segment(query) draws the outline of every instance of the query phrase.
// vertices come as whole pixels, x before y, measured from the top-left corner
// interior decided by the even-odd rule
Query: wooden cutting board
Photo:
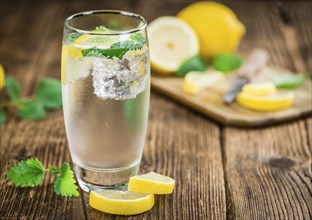
[[[253,127],[273,124],[297,118],[304,115],[312,115],[312,87],[311,80],[306,80],[304,84],[298,88],[294,90],[295,94],[295,98],[293,106],[289,109],[272,112],[260,112],[247,109],[240,106],[236,103],[229,105],[223,104],[223,94],[232,86],[228,83],[225,83],[215,88],[210,88],[203,91],[197,95],[190,95],[182,91],[182,87],[183,79],[169,76],[160,76],[153,74],[152,77],[152,88],[157,91],[207,116],[226,125],[233,125],[238,126]],[[225,82],[230,82],[230,79],[226,79]]]

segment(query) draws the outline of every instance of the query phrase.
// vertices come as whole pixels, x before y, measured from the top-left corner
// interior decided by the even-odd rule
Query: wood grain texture
[[[227,199],[228,208],[231,213],[231,217],[235,219],[310,219],[312,215],[312,182],[311,161],[312,149],[310,144],[308,130],[306,130],[305,121],[302,120],[295,123],[268,128],[252,130],[241,130],[234,128],[225,128],[224,134],[225,171],[228,190]]]
[[[64,161],[71,161],[66,140],[62,110],[48,112],[47,120],[35,122],[18,119],[11,111],[5,126],[0,127],[0,219],[8,220],[15,219],[131,219],[260,219],[309,219],[312,213],[311,200],[311,164],[312,118],[278,126],[259,129],[243,129],[223,127],[157,93],[152,91],[150,117],[145,149],[140,171],[144,173],[152,170],[175,178],[177,184],[173,194],[157,197],[155,207],[147,213],[131,217],[114,216],[99,212],[89,207],[87,194],[81,192],[81,197],[71,198],[58,197],[53,191],[53,178],[47,175],[42,186],[34,188],[17,188],[6,179],[6,172],[13,163],[31,157],[38,157],[45,164],[59,165]],[[15,77],[22,85],[22,96],[31,95],[38,80],[45,76],[60,78],[60,58],[63,21],[68,16],[76,12],[97,9],[120,9],[140,13],[150,21],[160,15],[173,15],[193,0],[122,0],[54,1],[7,0],[1,1],[0,14],[1,62],[4,66],[7,74]],[[263,46],[270,51],[273,63],[295,70],[294,57],[290,55],[291,51],[285,45],[285,35],[278,28],[281,22],[276,3],[236,1],[229,0],[225,2],[236,11],[239,17],[247,26],[248,31],[239,49],[242,54],[247,54],[251,45]],[[289,5],[290,15],[293,20],[290,27],[303,36],[297,44],[306,69],[311,70],[308,47],[311,43],[306,17],[301,16],[302,7],[307,9],[312,3],[300,3],[298,8]]]

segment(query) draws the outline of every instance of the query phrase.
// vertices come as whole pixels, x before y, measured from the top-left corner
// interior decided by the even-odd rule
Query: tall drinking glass
[[[150,89],[150,74],[149,53],[145,19],[139,15],[127,12],[102,10],[103,11],[89,11],[76,14],[65,19],[62,52],[62,85],[63,107],[66,131],[71,157],[74,164],[74,168],[80,187],[86,191],[101,188],[115,188],[127,182],[130,176],[137,174],[142,155],[148,118]]]

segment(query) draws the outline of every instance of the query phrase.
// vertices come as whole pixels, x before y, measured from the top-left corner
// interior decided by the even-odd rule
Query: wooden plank
[[[241,130],[234,128],[225,128],[224,133],[224,148],[226,160],[225,172],[226,172],[228,208],[231,213],[231,217],[237,219],[309,219],[312,215],[312,184],[311,159],[312,149],[308,141],[308,134],[305,128],[305,122],[302,120],[295,123],[268,128],[253,130]]]
[[[298,3],[289,1],[281,4],[279,9],[281,17],[282,22],[293,30],[293,35],[295,35],[296,41],[297,46],[300,53],[299,57],[306,66],[305,71],[312,71],[312,52],[311,48],[312,40],[312,29],[310,23],[312,19],[311,9],[312,9],[312,1],[303,1],[299,4],[295,4]],[[298,67],[296,71],[302,71]],[[294,60],[298,60],[296,57]]]
[[[225,128],[223,132],[225,164],[225,172],[227,207],[230,218],[239,219],[310,219],[312,215],[312,186],[311,182],[312,178],[311,171],[312,150],[311,143],[311,117],[310,119],[268,128],[254,130],[248,129]],[[297,50],[296,41],[300,38],[293,37],[289,39],[289,30],[285,35],[285,30],[277,27],[283,27],[278,15],[279,15],[276,5],[268,4],[265,9],[259,9],[259,16],[262,25],[267,27],[266,31],[272,30],[270,33],[265,32],[269,37],[272,48],[277,48],[272,51],[274,61],[285,65],[292,69],[298,71],[303,69],[302,62],[296,62],[297,57],[292,56],[293,50]],[[255,25],[260,25],[260,22],[250,21]],[[281,31],[273,31],[273,26]],[[294,46],[290,44],[289,40],[296,45]],[[270,36],[272,32],[274,36]]]

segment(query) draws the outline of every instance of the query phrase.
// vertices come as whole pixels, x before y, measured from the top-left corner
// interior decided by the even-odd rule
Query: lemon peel
[[[147,211],[151,209],[154,205],[154,194],[146,194],[142,193],[125,191],[111,190],[102,190],[100,191],[91,191],[89,201],[90,206],[95,209],[108,213],[118,215],[134,215],[142,213]]]
[[[152,172],[142,175],[138,175],[131,177],[129,182],[128,189],[129,191],[145,193],[156,194],[171,194],[174,188],[175,182],[172,178],[153,172]]]

